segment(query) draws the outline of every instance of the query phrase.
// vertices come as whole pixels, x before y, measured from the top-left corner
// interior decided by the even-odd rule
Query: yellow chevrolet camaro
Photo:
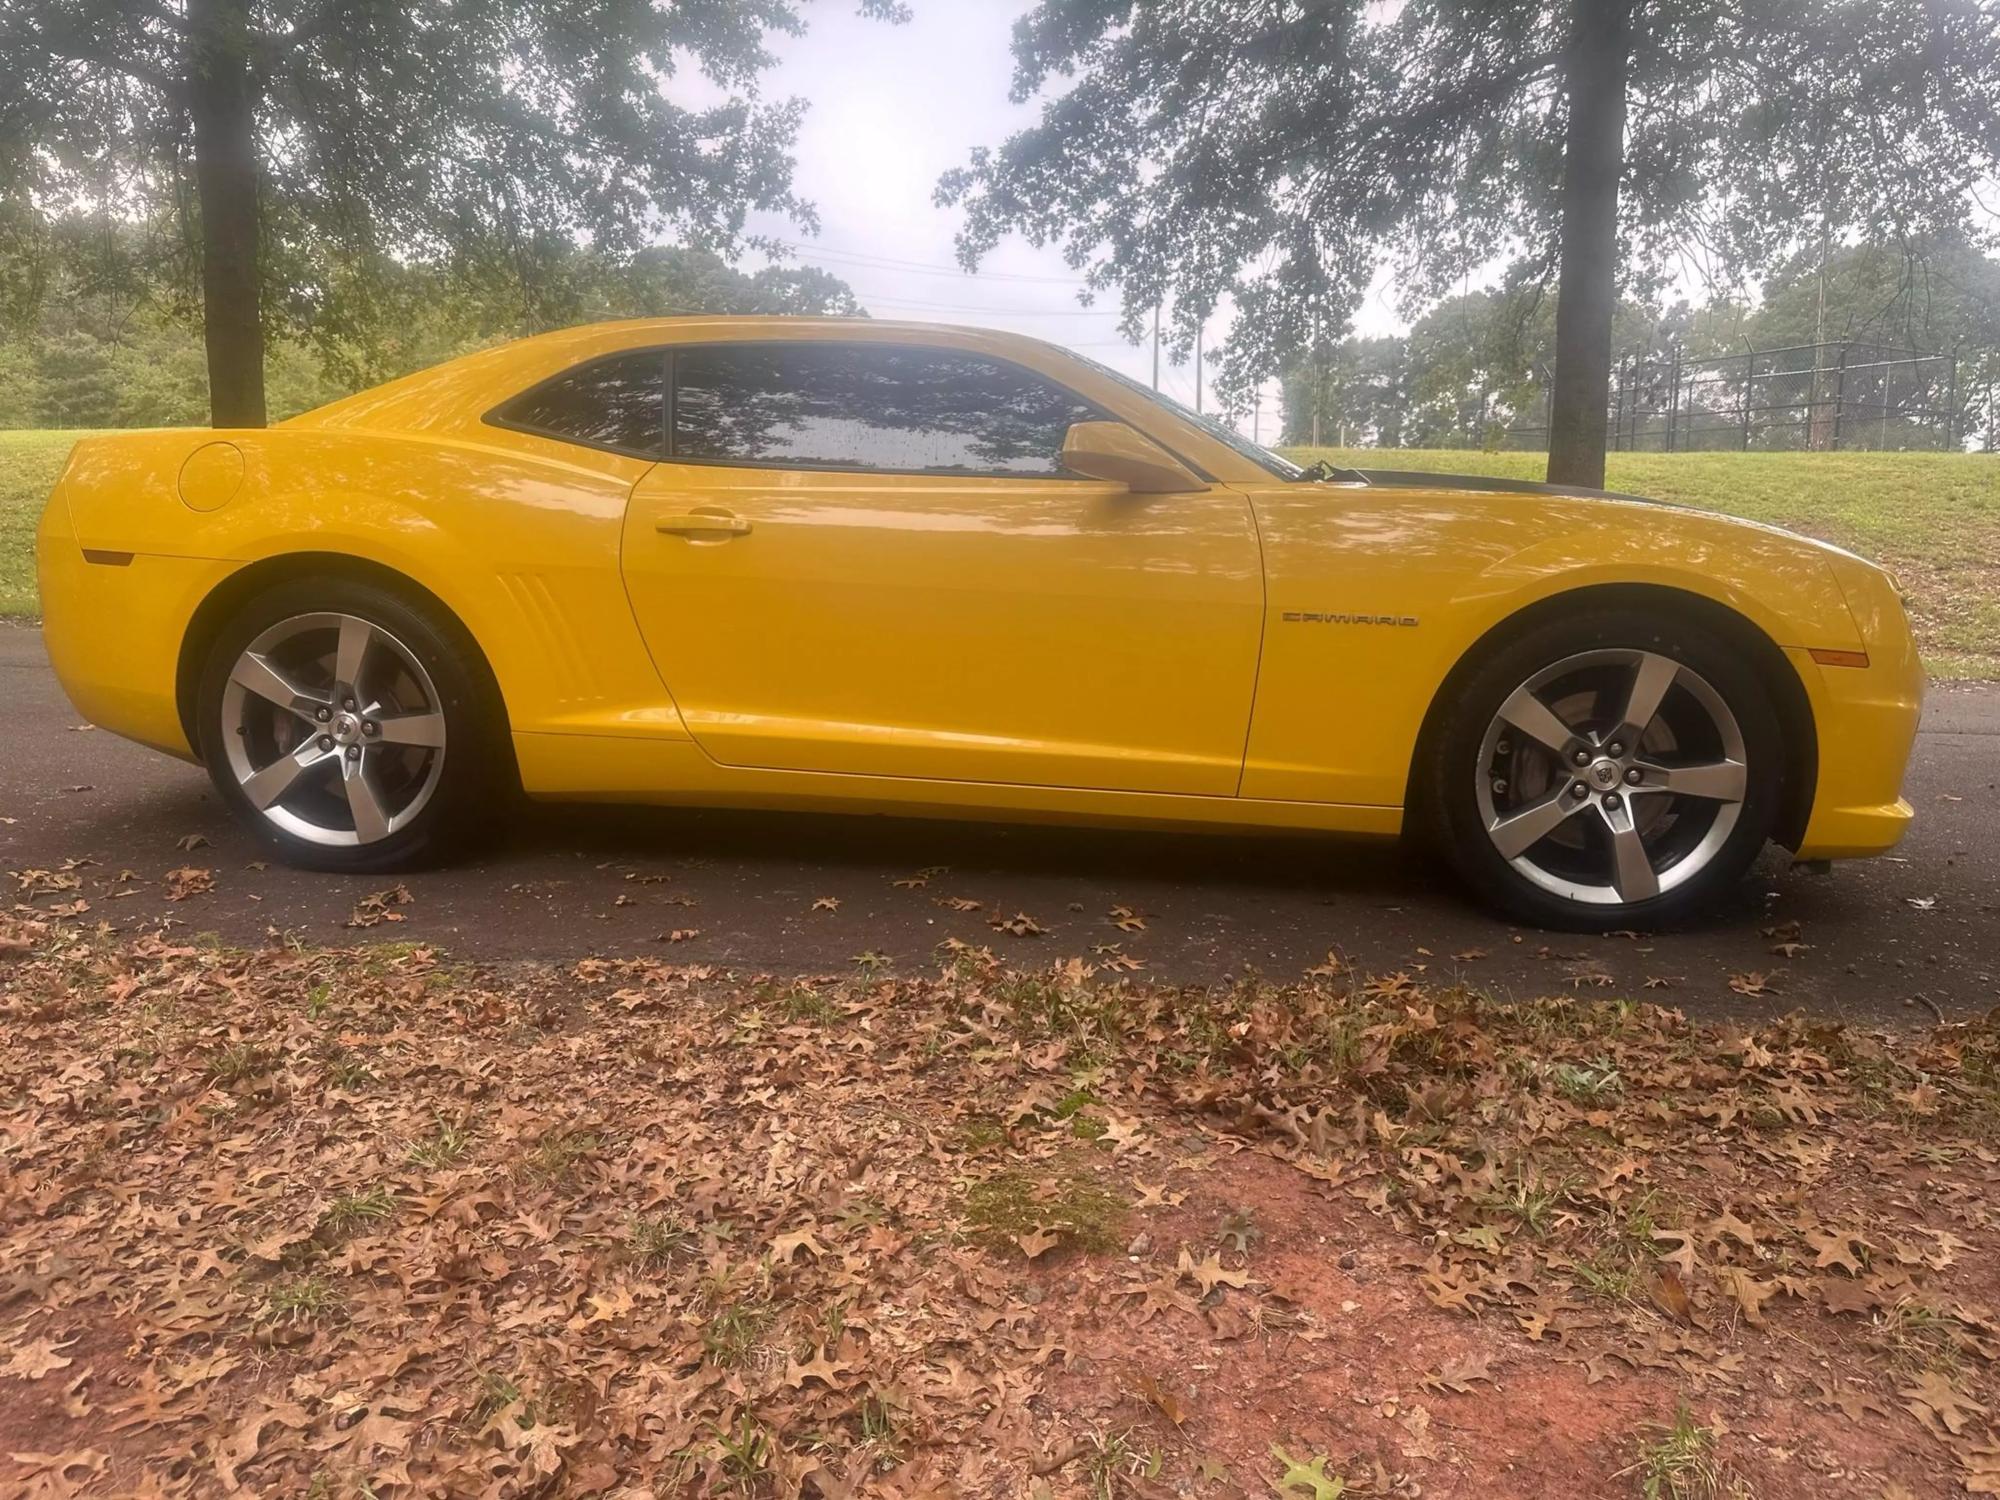
[[[540,336],[465,357],[262,430],[127,432],[80,441],[45,511],[37,545],[47,647],[69,697],[94,723],[207,767],[222,797],[288,861],[335,870],[385,870],[436,857],[494,821],[510,796],[1239,826],[1430,835],[1484,896],[1532,922],[1595,928],[1663,923],[1728,889],[1773,838],[1810,860],[1877,853],[1895,844],[1911,814],[1898,789],[1918,717],[1923,676],[1897,591],[1884,571],[1847,553],[1778,530],[1619,496],[1512,482],[1298,466],[1078,355],[1007,334],[861,321],[710,318],[610,323]]]

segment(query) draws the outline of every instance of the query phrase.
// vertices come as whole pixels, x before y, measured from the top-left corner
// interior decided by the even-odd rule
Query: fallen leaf
[[[1490,1368],[1493,1357],[1492,1353],[1482,1351],[1447,1360],[1439,1370],[1421,1378],[1421,1385],[1435,1391],[1450,1391],[1471,1395],[1473,1383],[1482,1380],[1493,1383]]]
[[[346,924],[349,928],[366,928],[385,922],[400,922],[406,919],[402,913],[394,908],[410,903],[413,898],[407,886],[400,883],[393,887],[366,895],[356,904]]]
[[[73,1337],[60,1341],[44,1338],[33,1340],[16,1348],[9,1362],[0,1368],[0,1375],[11,1375],[30,1381],[38,1381],[53,1372],[68,1367],[72,1360],[59,1352],[73,1345],[77,1340]]]
[[[166,889],[166,899],[173,902],[180,902],[192,896],[208,892],[214,888],[214,879],[212,870],[206,868],[184,867],[169,871],[164,878]]]
[[[1059,1229],[1039,1226],[1014,1237],[1014,1243],[1020,1248],[1027,1259],[1033,1260],[1053,1249],[1060,1243],[1061,1233]]]
[[[1935,1370],[1925,1370],[1897,1392],[1907,1409],[1936,1436],[1956,1436],[1962,1433],[1972,1418],[1986,1415],[1987,1409],[1985,1405],[1958,1391],[1944,1375]]]

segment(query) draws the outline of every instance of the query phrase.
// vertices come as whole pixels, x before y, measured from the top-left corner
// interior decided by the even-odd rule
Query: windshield
[[[1300,478],[1307,471],[1275,452],[1245,438],[1230,425],[1214,417],[1193,411],[1178,401],[1107,365],[1083,355],[1072,354],[1074,358],[1200,429],[1241,456],[1280,478],[1290,481]]]

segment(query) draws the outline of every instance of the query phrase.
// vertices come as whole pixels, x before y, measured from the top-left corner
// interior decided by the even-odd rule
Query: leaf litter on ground
[[[1884,1035],[1791,1015],[1744,1032],[1634,1000],[1561,998],[1518,1005],[1328,962],[1298,984],[1150,985],[1080,957],[1024,972],[953,940],[937,972],[782,980],[648,958],[486,968],[413,945],[239,950],[32,916],[0,919],[0,1484],[23,1494],[908,1494],[1429,1493],[1617,1492],[1682,1412],[1715,1464],[1765,1496],[1853,1493],[2000,1493],[1996,1390],[2000,1019]]]

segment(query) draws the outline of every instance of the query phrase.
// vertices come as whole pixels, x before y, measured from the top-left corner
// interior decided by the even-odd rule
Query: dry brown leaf
[[[405,915],[394,908],[409,904],[413,898],[407,886],[400,883],[395,886],[368,894],[357,902],[346,924],[349,928],[367,928],[386,922],[392,923],[405,921]]]
[[[1897,1391],[1907,1409],[1935,1435],[1955,1437],[1962,1433],[1973,1418],[1986,1416],[1988,1407],[1956,1389],[1946,1376],[1934,1369],[1921,1372]]]
[[[0,1375],[11,1375],[27,1381],[39,1381],[51,1373],[69,1367],[73,1361],[59,1352],[77,1343],[76,1336],[63,1340],[40,1338],[31,1340],[17,1347],[6,1364],[0,1367]]]
[[[1479,1351],[1448,1360],[1434,1373],[1423,1376],[1420,1383],[1427,1388],[1439,1392],[1450,1391],[1462,1394],[1472,1394],[1474,1382],[1484,1381],[1494,1383],[1490,1370],[1494,1357],[1492,1351]]]
[[[212,891],[214,887],[213,871],[207,868],[183,867],[168,871],[164,879],[167,901],[180,902],[192,896]]]
[[[1053,1249],[1060,1243],[1062,1236],[1060,1229],[1043,1226],[1039,1226],[1014,1237],[1014,1243],[1020,1248],[1027,1259],[1033,1260]]]

